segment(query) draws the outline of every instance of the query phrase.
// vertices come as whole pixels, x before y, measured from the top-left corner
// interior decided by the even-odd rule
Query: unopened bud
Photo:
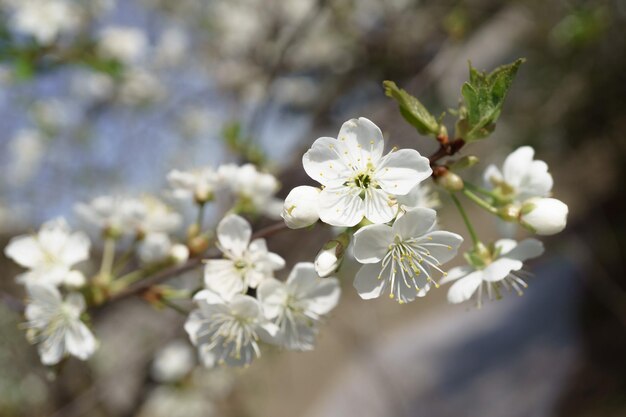
[[[318,205],[318,200],[321,189],[309,186],[299,186],[291,190],[284,202],[283,210],[281,216],[289,228],[295,229],[307,227],[315,223],[319,220]]]
[[[174,262],[176,264],[181,264],[187,261],[189,257],[190,252],[188,247],[182,244],[178,243],[173,245],[170,251],[170,257]]]
[[[337,271],[343,260],[345,252],[350,240],[350,235],[347,233],[343,233],[325,244],[315,258],[314,266],[316,271],[320,277],[327,277]]]
[[[517,205],[509,204],[498,209],[498,216],[502,219],[508,222],[516,222],[520,214],[520,209]]]
[[[212,190],[207,187],[200,187],[195,190],[194,195],[194,199],[197,204],[202,205],[206,204],[207,202],[212,201],[214,196]]]
[[[193,256],[201,254],[207,250],[209,246],[209,240],[205,235],[201,235],[193,238],[188,241],[188,245],[189,251],[191,256]]]
[[[565,227],[567,222],[568,206],[559,200],[552,198],[533,198],[526,201],[522,206],[521,213],[519,217],[519,222],[528,229],[540,235],[551,235],[561,232]]]
[[[454,170],[466,169],[471,167],[477,164],[479,161],[478,157],[472,155],[468,155],[456,161],[449,165],[450,168]]]
[[[463,180],[456,174],[448,170],[445,174],[437,178],[437,182],[448,191],[458,191],[463,190],[464,186]]]

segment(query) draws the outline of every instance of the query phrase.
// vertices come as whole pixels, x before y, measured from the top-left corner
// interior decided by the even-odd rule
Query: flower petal
[[[530,166],[518,185],[518,194],[517,199],[521,201],[534,197],[548,197],[553,186],[553,179],[551,175],[548,171],[548,166],[544,161],[536,160],[531,162]]]
[[[11,239],[9,243],[5,248],[4,252],[6,256],[22,266],[28,268],[34,268],[43,262],[44,262],[45,256],[36,237],[34,236],[18,236]]]
[[[475,271],[475,269],[467,264],[462,266],[453,268],[448,271],[446,275],[439,282],[439,284],[445,284],[459,279]]]
[[[503,176],[500,170],[495,165],[491,164],[486,169],[483,175],[483,181],[485,185],[490,188],[492,187],[497,183],[503,181]]]
[[[384,290],[387,282],[387,280],[382,278],[378,279],[381,267],[380,264],[369,264],[361,267],[354,280],[353,285],[362,299],[371,299],[379,297]]]
[[[257,298],[262,305],[265,316],[270,319],[277,317],[280,313],[287,298],[287,292],[285,286],[285,284],[273,278],[267,278],[257,287]]]
[[[335,139],[328,137],[321,137],[316,140],[308,151],[303,156],[302,161],[304,169],[311,178],[320,183],[328,186],[342,184],[350,174],[351,170],[348,165],[350,162],[349,155],[349,151],[345,144]]]
[[[341,292],[338,279],[330,277],[332,278],[318,279],[317,284],[308,294],[308,309],[313,312],[319,315],[324,315],[331,311],[338,304]]]
[[[394,235],[392,227],[384,224],[378,224],[376,225],[369,225],[362,228],[355,233],[354,238],[354,248],[353,250],[355,258],[361,263],[368,264],[380,262],[389,250],[389,245],[394,241]]]
[[[534,149],[529,146],[523,146],[511,153],[505,160],[503,166],[503,170],[504,180],[509,184],[517,188],[520,184],[523,178],[530,167],[534,156]]]
[[[422,156],[415,149],[402,149],[397,151],[389,153],[382,159],[374,176],[381,188],[391,194],[396,195],[407,195],[417,184],[431,176],[432,170],[428,159]]]
[[[65,335],[65,347],[69,353],[84,361],[91,356],[92,356],[96,349],[97,345],[95,337],[89,329],[84,323],[77,321],[67,328]]]
[[[324,222],[333,226],[346,227],[350,227],[359,223],[362,219],[364,215],[364,202],[358,195],[359,189],[340,186],[335,187],[326,187],[320,194],[319,205],[320,213],[320,219]]]
[[[419,244],[429,251],[431,256],[438,260],[439,263],[442,264],[447,262],[456,256],[458,250],[464,239],[459,235],[451,232],[443,231],[434,231],[429,233],[424,237],[429,240]]]
[[[236,294],[232,299],[230,305],[231,310],[232,314],[238,317],[245,318],[257,318],[260,316],[261,310],[259,302],[254,298],[250,296],[241,294]]]
[[[252,234],[251,226],[245,219],[237,215],[231,214],[223,218],[218,225],[217,230],[218,239],[222,249],[227,251],[238,257],[242,255],[247,248]]]
[[[389,222],[395,216],[397,209],[397,204],[390,198],[389,194],[381,189],[368,188],[366,192],[364,203],[365,203],[365,217],[373,223],[377,224]]]
[[[343,124],[338,135],[338,141],[345,144],[350,155],[352,164],[360,168],[364,168],[368,162],[376,163],[381,158],[384,147],[384,139],[381,130],[372,122],[366,118],[362,117],[358,119],[351,119]]]
[[[489,265],[483,270],[483,279],[488,282],[496,282],[501,280],[508,276],[511,271],[516,271],[521,269],[524,264],[520,261],[515,259],[503,258],[499,258]]]
[[[236,294],[244,291],[245,287],[241,276],[231,260],[223,259],[216,259],[214,260],[208,260],[206,263],[204,273],[204,281],[206,288],[215,292],[225,299],[229,299]]]
[[[394,234],[398,234],[405,239],[423,236],[435,227],[437,214],[435,210],[422,207],[418,207],[409,210],[401,217],[394,222],[393,229]]]
[[[449,302],[454,304],[463,302],[470,299],[474,293],[482,283],[482,271],[476,271],[460,279],[452,285],[448,291],[447,298]]]
[[[543,243],[538,240],[533,238],[529,238],[522,241],[513,248],[507,251],[503,250],[502,249],[501,256],[504,257],[521,261],[538,257],[544,252],[544,248]]]

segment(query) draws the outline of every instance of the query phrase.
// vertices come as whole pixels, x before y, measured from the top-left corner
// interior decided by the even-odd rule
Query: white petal
[[[259,318],[261,311],[260,305],[256,299],[250,296],[241,294],[236,294],[232,299],[230,305],[231,310],[233,315],[244,318]]]
[[[549,195],[553,185],[553,179],[551,175],[548,171],[548,166],[544,161],[536,160],[530,164],[527,171],[521,180],[518,186],[518,194],[517,199],[521,201],[534,197],[546,197]]]
[[[495,242],[495,246],[499,251],[499,255],[505,254],[509,252],[515,248],[518,244],[517,240],[506,238],[502,239],[499,239],[499,240]]]
[[[233,295],[245,291],[245,287],[240,273],[234,266],[232,261],[224,259],[218,259],[214,260],[209,260],[206,262],[204,274],[204,280],[206,288],[217,293],[225,299],[230,299]]]
[[[493,164],[488,166],[483,175],[483,180],[486,187],[492,188],[495,183],[503,181],[503,177],[501,171]]]
[[[534,154],[533,148],[528,146],[523,146],[511,153],[505,160],[503,166],[503,170],[504,180],[509,184],[515,187],[518,187],[522,180],[522,179],[530,167]]]
[[[499,258],[489,265],[483,270],[483,279],[488,282],[496,282],[501,280],[505,278],[511,271],[515,271],[519,270],[523,267],[523,263],[519,260],[506,258]]]
[[[277,317],[280,313],[287,298],[287,293],[285,288],[285,284],[273,278],[268,278],[259,285],[257,289],[257,297],[263,308],[266,317],[270,319]]]
[[[415,149],[403,149],[390,153],[382,159],[374,176],[381,188],[391,194],[398,195],[404,195],[409,193],[417,184],[431,176],[432,170],[428,159],[421,156]]]
[[[452,285],[448,291],[447,298],[449,302],[454,304],[463,302],[471,298],[471,297],[478,288],[482,282],[482,271],[476,271],[460,279]]]
[[[65,334],[65,345],[68,352],[73,355],[82,360],[85,360],[91,356],[92,356],[96,349],[97,344],[94,336],[85,324],[79,321],[77,321],[68,328]]]
[[[193,310],[190,314],[186,321],[184,325],[184,329],[188,334],[193,345],[197,345],[198,341],[198,334],[205,321],[204,317],[200,311],[201,310]]]
[[[456,267],[449,270],[446,275],[438,282],[441,284],[445,284],[459,279],[475,271],[475,269],[468,265],[463,265],[465,266]]]
[[[335,187],[326,187],[320,194],[319,202],[320,218],[323,222],[334,226],[345,227],[355,226],[363,219],[365,206],[364,201],[360,198],[358,189],[341,186]]]
[[[384,139],[381,130],[372,122],[366,118],[362,117],[358,119],[351,119],[343,124],[338,135],[338,141],[344,143],[347,147],[349,152],[352,157],[352,163],[357,166],[362,168],[366,166],[368,162],[376,163],[381,158],[384,147]]]
[[[245,219],[237,215],[231,214],[223,218],[218,225],[217,232],[219,242],[222,248],[232,253],[236,256],[241,256],[248,246],[252,233],[251,226]]]
[[[64,263],[69,266],[73,266],[75,264],[85,260],[89,258],[90,241],[87,235],[81,232],[77,232],[70,235],[61,250],[60,256]]]
[[[349,176],[352,170],[348,167],[349,161],[349,152],[345,144],[329,137],[321,137],[314,142],[311,148],[303,156],[302,160],[304,169],[311,178],[324,185],[328,186],[342,184]]]
[[[355,258],[361,263],[367,264],[380,262],[389,250],[389,245],[394,241],[394,234],[391,226],[383,224],[369,225],[362,228],[355,233],[354,238],[354,248],[353,250]]]
[[[397,210],[397,206],[394,200],[392,201],[389,194],[381,189],[368,188],[366,192],[364,203],[365,205],[365,217],[373,223],[377,224],[386,223],[393,219]]]
[[[330,277],[332,278],[318,279],[317,284],[308,294],[308,309],[319,315],[324,315],[331,311],[338,303],[341,292],[338,279]]]
[[[12,259],[21,266],[28,268],[34,268],[44,262],[45,256],[36,237],[32,236],[19,236],[11,239],[9,243],[5,248],[4,252],[7,257]]]
[[[379,297],[385,289],[387,279],[382,278],[378,279],[381,268],[380,264],[369,264],[361,267],[354,280],[353,285],[362,299],[371,299]]]
[[[58,363],[64,357],[65,353],[65,345],[63,335],[57,331],[46,338],[43,342],[38,345],[38,349],[42,363],[45,365],[54,365]]]
[[[533,238],[529,238],[522,241],[517,245],[509,251],[502,250],[501,255],[503,257],[514,259],[521,261],[538,257],[544,252],[544,247],[542,243],[538,240]]]
[[[394,234],[398,234],[405,239],[417,237],[424,235],[434,228],[436,224],[436,218],[437,214],[435,210],[427,208],[419,207],[407,211],[404,215],[395,221],[393,225],[393,230]]]
[[[447,262],[456,256],[458,249],[463,242],[463,238],[457,234],[445,231],[435,231],[427,234],[424,238],[432,238],[432,240],[425,240],[420,244],[429,251],[431,256],[438,260],[442,264]],[[446,245],[444,246],[438,246],[440,245]]]

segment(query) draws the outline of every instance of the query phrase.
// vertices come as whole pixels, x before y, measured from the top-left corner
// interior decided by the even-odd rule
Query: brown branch
[[[148,278],[128,287],[121,291],[112,295],[104,304],[108,304],[117,301],[136,295],[143,293],[153,286],[161,283],[181,274],[195,269],[202,265],[202,260],[218,257],[221,254],[215,250],[211,250],[190,259],[183,264],[171,267],[163,270]],[[252,239],[265,238],[287,229],[285,223],[281,221],[261,229],[252,235]]]

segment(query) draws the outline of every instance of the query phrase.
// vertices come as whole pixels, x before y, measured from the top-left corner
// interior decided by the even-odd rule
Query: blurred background
[[[182,378],[172,378],[168,369],[193,365],[195,358],[182,329],[183,317],[171,311],[157,311],[142,300],[130,299],[99,311],[94,318],[95,333],[103,345],[88,363],[71,360],[54,373],[40,365],[35,349],[23,338],[22,317],[4,304],[0,305],[0,416],[310,416],[626,416],[626,201],[624,183],[626,157],[626,1],[347,0],[0,0],[0,241],[3,247],[11,236],[37,229],[43,221],[62,214],[76,226],[72,204],[104,194],[162,193],[168,170],[251,161],[274,173],[283,183],[282,198],[295,185],[310,183],[301,166],[301,155],[318,136],[335,136],[345,119],[366,116],[382,128],[390,146],[412,147],[427,155],[436,149],[435,141],[418,135],[399,115],[396,105],[384,96],[381,81],[391,79],[421,99],[435,115],[457,105],[469,62],[484,71],[526,56],[493,137],[463,150],[479,156],[482,162],[467,173],[478,181],[487,163],[499,163],[517,145],[534,145],[537,158],[547,161],[555,180],[555,194],[570,206],[570,221],[566,231],[545,241],[547,253],[528,268],[535,274],[525,295],[487,304],[483,309],[446,305],[444,287],[406,306],[385,299],[363,302],[351,287],[356,265],[346,262],[339,275],[343,288],[342,300],[320,332],[317,349],[309,354],[268,350],[248,369],[192,370]],[[292,263],[313,258],[332,231],[319,227],[314,233],[289,231],[270,238],[269,247]],[[24,293],[12,280],[19,269],[0,254],[0,289],[19,297]],[[478,209],[472,211],[484,240],[498,239],[498,226]],[[442,195],[442,222],[446,229],[466,234],[461,222]]]

